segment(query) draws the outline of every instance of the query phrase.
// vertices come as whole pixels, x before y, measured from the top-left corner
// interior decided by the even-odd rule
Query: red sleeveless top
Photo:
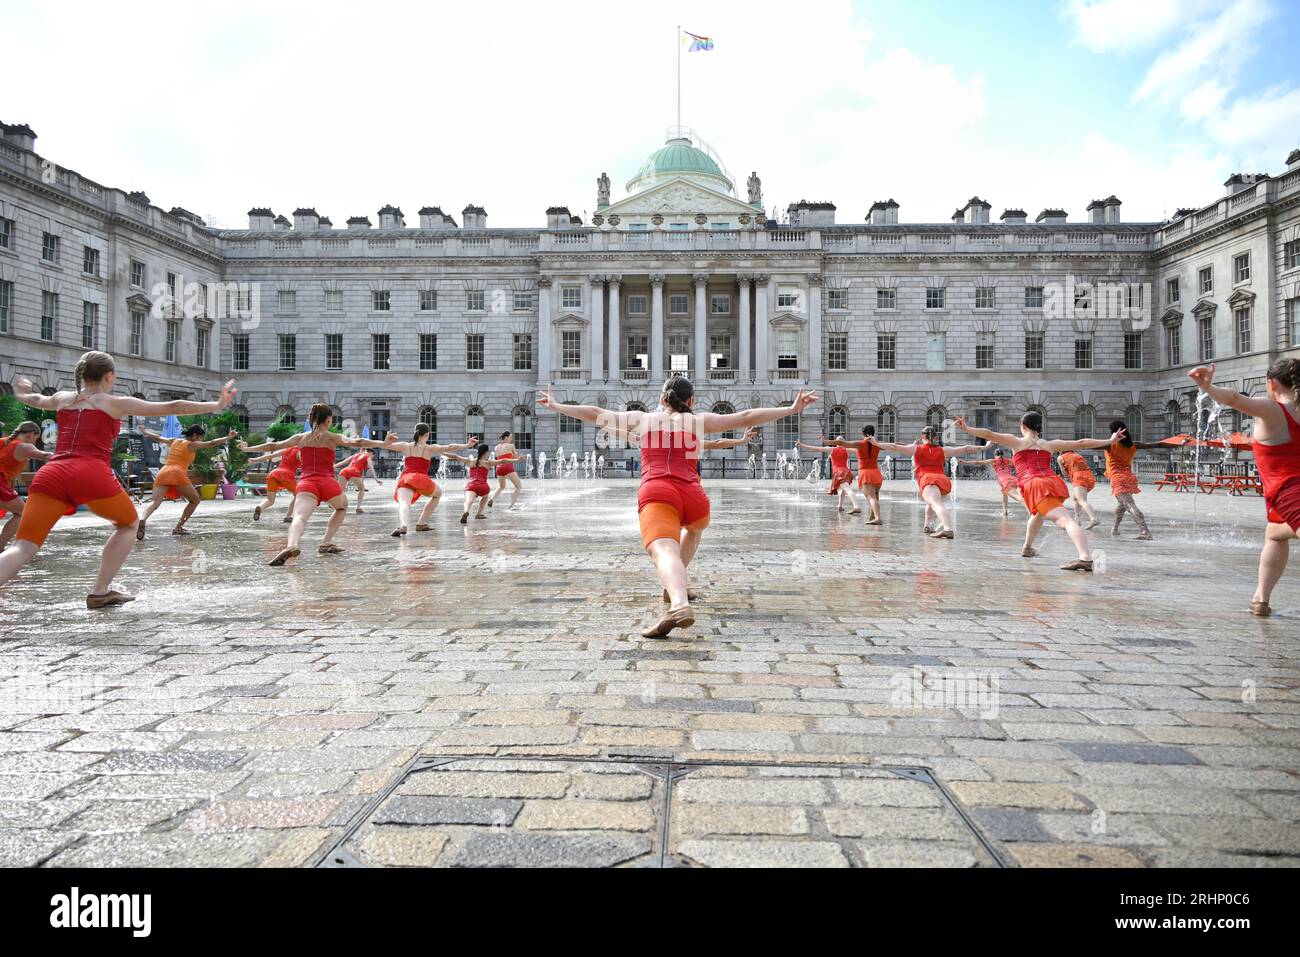
[[[698,458],[699,440],[693,433],[686,431],[660,431],[643,433],[641,440],[642,466],[642,482],[662,478],[667,478],[696,483],[700,481],[696,463]]]
[[[1051,452],[1041,449],[1028,449],[1015,452],[1013,456],[1013,462],[1017,478],[1022,484],[1037,478],[1050,478],[1056,476],[1051,467]]]
[[[995,473],[1000,477],[1012,478],[1012,463],[1004,456],[1002,457],[995,457],[992,462],[992,467]]]
[[[297,471],[301,464],[301,451],[296,447],[284,451],[275,470],[282,470],[293,473]]]
[[[880,447],[873,442],[864,439],[857,444],[858,465],[860,470],[878,468],[878,462],[881,451]]]
[[[18,445],[24,444],[23,440],[16,438],[12,440],[6,439],[0,439],[0,476],[6,477],[11,480],[23,473],[27,467],[27,463],[17,461],[14,451]]]
[[[302,476],[306,478],[311,476],[333,478],[334,474],[335,454],[333,448],[319,447],[300,447]]]
[[[934,445],[923,444],[918,446],[913,458],[917,476],[932,474],[944,475],[946,457],[942,447]]]
[[[408,456],[404,458],[402,472],[404,473],[428,475],[431,459],[416,456]],[[356,463],[352,466],[356,468]]]
[[[74,458],[86,458],[98,460],[111,467],[111,455],[114,443],[120,432],[121,421],[97,408],[81,409],[64,409],[57,412],[58,437],[53,462]]]
[[[831,463],[833,471],[839,471],[848,470],[849,450],[847,447],[833,447],[830,456]]]
[[[349,465],[349,469],[362,472],[369,468],[371,464],[371,455],[367,452],[362,452],[357,455]]]
[[[1300,478],[1300,423],[1279,403],[1286,419],[1289,432],[1289,441],[1279,445],[1266,445],[1254,441],[1252,448],[1266,501],[1270,501],[1291,479]]]

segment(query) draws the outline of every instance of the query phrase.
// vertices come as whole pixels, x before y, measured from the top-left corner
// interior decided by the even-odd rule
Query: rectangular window
[[[1025,369],[1040,370],[1044,368],[1045,334],[1041,332],[1026,332],[1025,337]]]
[[[626,337],[625,369],[632,370],[648,370],[648,335],[633,334]]]
[[[1213,289],[1213,266],[1207,266],[1200,269],[1198,273],[1198,286],[1199,292],[1201,295],[1212,293]]]
[[[800,333],[795,330],[778,330],[777,337],[777,369],[795,370],[799,369],[799,345]]]
[[[98,305],[90,302],[83,302],[82,347],[87,350],[93,350],[97,348]]]
[[[1200,362],[1212,361],[1215,356],[1215,341],[1214,324],[1212,318],[1199,319]]]
[[[250,366],[250,343],[248,334],[234,334],[232,338],[232,366],[235,371],[247,371]]]
[[[427,312],[437,311],[438,305],[438,296],[436,290],[420,290],[419,303],[420,311]]]
[[[324,294],[324,303],[326,312],[337,313],[343,311],[343,292],[340,290],[326,290]]]
[[[98,277],[100,260],[99,251],[89,246],[83,246],[83,273],[90,276]]]
[[[1288,308],[1289,332],[1289,345],[1293,347],[1300,346],[1300,298],[1293,298],[1287,301]]]
[[[1300,268],[1300,240],[1295,240],[1286,243],[1284,249],[1284,269],[1293,269]]]
[[[10,333],[10,315],[12,306],[14,285],[11,281],[0,280],[0,333]]]
[[[1129,370],[1139,370],[1143,368],[1143,334],[1138,332],[1125,333],[1124,342],[1124,369]]]
[[[1166,300],[1167,304],[1174,304],[1180,302],[1180,280],[1176,278],[1167,279],[1166,286]]]
[[[711,295],[710,304],[711,314],[718,316],[729,316],[731,313],[731,296],[725,294]]]
[[[714,335],[709,337],[709,360],[711,369],[724,370],[732,368],[732,337],[728,335]]]
[[[799,290],[795,287],[778,287],[777,304],[778,308],[787,309],[797,309],[799,302]]]
[[[437,334],[422,333],[419,337],[419,347],[420,351],[419,362],[420,371],[437,371]]]
[[[1129,309],[1141,309],[1144,305],[1144,285],[1137,283],[1128,283],[1126,286],[1126,304]]]
[[[683,316],[689,314],[689,296],[685,294],[673,294],[669,296],[669,309],[670,315]]]
[[[372,334],[372,370],[377,371],[388,371],[390,367],[390,334]]]
[[[13,221],[6,218],[0,218],[0,249],[11,249],[13,241]]]
[[[481,290],[469,290],[467,293],[467,303],[466,307],[467,311],[480,312],[485,311],[485,293]]]
[[[144,288],[146,280],[145,264],[139,261],[131,260],[130,265],[130,283],[133,288]]]
[[[534,307],[534,295],[532,291],[525,290],[513,292],[513,310],[519,312],[524,312],[531,311]]]
[[[174,304],[179,299],[178,278],[176,274],[170,271],[166,273],[166,285]]]
[[[55,341],[57,332],[58,302],[58,294],[43,291],[41,309],[41,339],[48,341]]]
[[[877,333],[877,368],[883,370],[891,370],[896,369],[897,351],[897,335],[893,333]]]
[[[513,365],[514,371],[532,371],[534,367],[533,352],[533,334],[514,334],[512,343]]]
[[[210,331],[205,328],[199,328],[196,332],[196,365],[201,368],[206,368],[209,361],[209,353]]]
[[[1078,335],[1075,340],[1074,357],[1074,367],[1078,370],[1089,370],[1093,368],[1093,340],[1092,335]]]
[[[670,371],[685,373],[690,372],[690,337],[683,334],[674,334],[668,336],[667,344],[670,362]]]
[[[933,371],[943,371],[946,366],[946,333],[942,332],[927,333],[927,369]]]
[[[1166,340],[1168,364],[1171,367],[1176,367],[1182,365],[1181,352],[1181,326],[1171,326],[1167,328]]]
[[[60,259],[60,238],[50,233],[42,233],[42,260],[56,265]]]
[[[627,302],[627,311],[629,316],[643,316],[647,314],[648,308],[648,298],[644,295],[629,295]]]
[[[893,310],[897,309],[897,290],[892,288],[877,288],[877,310]]]
[[[926,294],[926,309],[944,309],[946,306],[946,289],[942,287],[927,287]]]
[[[1027,286],[1024,290],[1024,308],[1039,309],[1043,308],[1044,300],[1044,287],[1040,286]]]
[[[830,310],[848,310],[848,289],[829,289],[827,292],[827,308]]]
[[[848,367],[848,335],[841,333],[833,333],[828,336],[827,343],[827,369],[844,372]]]
[[[561,353],[562,369],[571,370],[581,370],[582,355],[581,344],[581,332],[574,330],[563,330],[561,344]]]
[[[291,290],[277,290],[277,314],[297,314],[296,292]]]
[[[485,367],[485,338],[483,334],[467,334],[465,338],[466,342],[466,369],[470,371],[482,371]]]
[[[975,369],[991,369],[995,368],[996,344],[995,332],[977,332],[976,336]]]
[[[992,287],[979,287],[976,289],[975,308],[980,309],[992,309],[996,308],[996,289]]]
[[[1251,277],[1251,260],[1250,253],[1248,252],[1236,256],[1233,261],[1234,265],[1234,283],[1243,283],[1249,281]]]
[[[343,335],[335,333],[325,334],[325,367],[327,371],[341,371],[344,366],[344,356]]]
[[[391,292],[388,290],[372,290],[372,311],[377,312],[387,312],[391,311]]]
[[[562,288],[562,296],[561,305],[563,309],[570,310],[580,310],[582,307],[582,291],[581,287],[575,286],[566,286]]]
[[[1250,307],[1235,309],[1234,316],[1238,354],[1244,355],[1253,351],[1253,342],[1251,312]]]
[[[180,333],[180,323],[176,321],[170,320],[166,322],[165,339],[165,357],[166,361],[174,363],[178,361],[178,348]]]
[[[130,317],[130,337],[129,348],[130,354],[137,356],[142,355],[144,319],[145,315],[139,312],[131,312]],[[247,368],[246,364],[242,367],[235,365],[236,369]],[[245,363],[246,361],[246,349],[245,351]]]
[[[278,334],[279,358],[279,370],[284,371],[292,371],[296,369],[296,336],[292,334]]]

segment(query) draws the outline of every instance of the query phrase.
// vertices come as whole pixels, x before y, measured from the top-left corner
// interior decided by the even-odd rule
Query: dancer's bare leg
[[[864,494],[867,500],[871,515],[870,522],[879,524],[882,520],[880,505],[879,490],[876,486],[867,486],[864,490]]]
[[[649,553],[658,573],[662,585],[669,595],[671,612],[689,606],[686,566],[683,560],[682,547],[679,541],[671,539],[658,539],[650,544]],[[698,535],[695,544],[698,548]]]
[[[517,473],[511,473],[508,478],[513,487],[509,508],[515,508],[519,497],[522,491],[522,483]]]
[[[466,490],[465,495],[463,512],[460,520],[461,524],[467,524],[468,518],[473,504],[477,494]]]
[[[1290,541],[1298,537],[1287,524],[1269,523],[1266,530],[1265,543],[1260,555],[1258,581],[1258,585],[1253,601],[1267,605],[1270,601],[1271,593],[1287,567],[1289,557]]]
[[[288,534],[287,548],[292,549],[299,548],[308,521],[320,502],[314,495],[303,494],[298,496],[294,499],[292,518]]]
[[[333,539],[344,522],[348,511],[348,501],[346,495],[341,494],[325,503],[334,509],[328,521],[321,545],[321,549],[327,549],[332,545]]]
[[[425,505],[422,510],[417,521],[417,530],[427,530],[428,522],[441,500],[442,492],[441,488],[437,488],[427,500]]]
[[[12,546],[0,554],[0,587],[11,580],[39,552],[39,545],[23,540],[17,540]]]
[[[1039,533],[1044,523],[1044,517],[1038,513],[1034,513],[1028,520],[1026,528],[1026,534],[1024,546],[1024,553],[1026,557],[1031,557],[1034,550],[1034,544]]]
[[[185,524],[192,516],[199,506],[201,498],[197,490],[192,487],[178,489],[179,493],[186,501],[186,506],[173,531],[173,535],[190,534],[184,531]]]
[[[0,530],[0,551],[4,550],[17,532],[23,509],[23,499],[15,499],[5,505],[11,516]]]
[[[398,510],[398,526],[394,533],[395,537],[408,529],[411,507],[414,500],[414,493],[412,489],[404,487],[397,490]]]
[[[363,514],[363,503],[366,492],[365,486],[363,480],[357,480],[355,484],[357,492],[355,508],[357,514]]]
[[[138,522],[133,522],[127,525],[118,525],[110,536],[101,555],[101,564],[92,595],[106,595],[111,589],[112,583],[131,551],[135,536]]]
[[[155,486],[152,491],[152,496],[150,504],[144,513],[139,519],[137,529],[137,540],[143,540],[145,536],[147,521],[161,505],[164,500],[166,492],[166,487]]]
[[[931,485],[925,488],[922,496],[937,518],[943,531],[952,531],[949,509],[944,503],[942,494],[937,486]]]

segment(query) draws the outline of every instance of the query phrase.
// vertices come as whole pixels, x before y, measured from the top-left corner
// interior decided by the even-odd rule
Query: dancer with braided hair
[[[875,441],[876,429],[875,425],[865,425],[862,429],[862,440],[856,443],[850,443],[841,438],[828,440],[822,439],[823,444],[838,447],[846,447],[856,452],[858,473],[857,480],[858,490],[862,492],[868,503],[870,515],[865,524],[878,526],[883,524],[880,502],[880,492],[883,486],[884,478],[879,466],[880,445]]]

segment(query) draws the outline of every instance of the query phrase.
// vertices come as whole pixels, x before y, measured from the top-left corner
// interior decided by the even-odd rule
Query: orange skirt
[[[394,495],[394,501],[398,501],[397,490],[404,488],[410,489],[414,494],[413,502],[418,500],[422,495],[432,497],[437,489],[436,482],[427,474],[403,472],[399,478]]]
[[[847,469],[843,469],[834,471],[831,485],[828,491],[829,496],[837,494],[841,486],[851,484],[852,480],[852,473]]]
[[[1130,471],[1117,472],[1110,475],[1112,495],[1127,494],[1140,494],[1140,487],[1135,475]]]
[[[1091,471],[1079,471],[1070,476],[1070,482],[1075,486],[1090,491],[1095,490],[1096,482],[1095,477]]]
[[[188,476],[188,470],[177,465],[163,467],[158,473],[154,481],[154,487],[167,487],[166,498],[170,500],[180,499],[179,488],[193,488]]]
[[[1069,496],[1069,491],[1063,479],[1056,475],[1031,477],[1019,485],[1024,505],[1029,513],[1045,516],[1054,509],[1062,507]]]
[[[266,480],[266,489],[268,493],[286,491],[292,494],[296,494],[297,484],[295,472],[285,469],[277,469],[268,474]]]
[[[945,475],[938,473],[923,473],[917,476],[918,488],[919,493],[924,491],[927,487],[932,486],[938,487],[942,495],[946,496],[950,494],[952,489],[952,484],[950,479]]]
[[[883,486],[884,478],[882,473],[879,468],[859,469],[857,483],[859,488],[872,487],[879,487]]]

